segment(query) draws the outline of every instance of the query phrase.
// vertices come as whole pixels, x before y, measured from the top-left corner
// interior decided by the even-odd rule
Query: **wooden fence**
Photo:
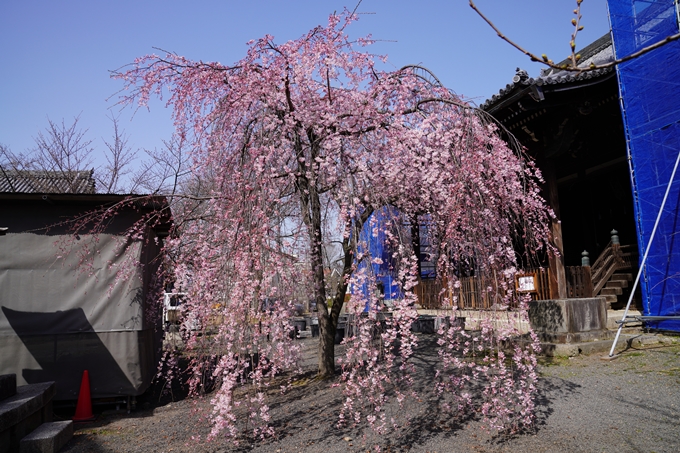
[[[442,307],[442,300],[441,291],[443,287],[442,282],[438,280],[421,280],[414,288],[413,290],[417,297],[419,305],[423,308],[428,309],[434,309]]]
[[[494,282],[488,282],[476,277],[459,278],[460,287],[449,291],[446,280],[421,280],[414,290],[421,307],[427,309],[434,309],[442,307],[445,299],[455,295],[457,299],[458,307],[464,309],[489,309],[497,302],[502,305],[502,300],[494,301]],[[565,268],[567,280],[567,298],[593,297],[593,286],[589,267],[572,266]],[[546,300],[551,299],[549,272],[547,268],[537,268],[519,273],[517,277],[533,277],[532,289],[525,291],[534,300]]]
[[[585,298],[593,296],[593,282],[591,276],[591,268],[588,266],[567,266],[565,270],[567,282],[567,298]]]
[[[420,307],[427,309],[433,309],[442,308],[447,297],[450,301],[454,295],[457,296],[457,303],[459,308],[472,309],[487,309],[493,306],[493,291],[488,291],[489,285],[480,279],[473,277],[459,278],[460,287],[452,290],[449,289],[447,283],[439,280],[421,280],[414,290],[418,298]]]

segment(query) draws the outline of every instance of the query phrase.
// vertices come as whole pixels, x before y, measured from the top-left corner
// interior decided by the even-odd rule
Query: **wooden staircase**
[[[593,288],[593,297],[604,296],[607,302],[607,308],[609,309],[620,304],[619,296],[629,296],[629,285],[633,280],[633,273],[634,263],[637,257],[637,251],[635,245],[620,245],[616,230],[612,230],[612,240],[603,251],[592,266],[591,268]]]
[[[632,273],[627,273],[614,273],[597,295],[604,296],[607,302],[607,308],[618,308],[618,306],[627,302],[623,299],[629,296],[629,288],[634,278]]]

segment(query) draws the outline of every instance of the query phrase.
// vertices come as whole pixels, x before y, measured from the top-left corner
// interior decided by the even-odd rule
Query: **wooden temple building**
[[[519,68],[512,82],[480,106],[490,114],[525,147],[528,154],[535,160],[545,179],[543,195],[558,218],[552,224],[552,240],[563,256],[549,259],[548,267],[548,288],[542,288],[537,298],[563,299],[573,297],[606,296],[609,305],[620,305],[628,282],[637,263],[636,235],[631,184],[616,72],[612,67],[581,73],[563,70],[545,69],[535,79]],[[612,41],[609,33],[580,51],[582,67],[586,67],[593,63],[600,65],[613,59]],[[589,260],[593,267],[584,270]]]

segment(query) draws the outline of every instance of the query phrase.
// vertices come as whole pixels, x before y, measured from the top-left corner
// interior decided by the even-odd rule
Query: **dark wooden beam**
[[[551,223],[551,236],[550,241],[557,251],[559,255],[549,254],[549,275],[550,297],[553,299],[567,299],[567,286],[564,262],[564,251],[562,235],[562,229],[557,185],[556,174],[554,166],[554,161],[550,159],[542,159],[539,167],[543,174],[545,182],[544,187],[544,196],[548,204],[555,214],[556,218]]]

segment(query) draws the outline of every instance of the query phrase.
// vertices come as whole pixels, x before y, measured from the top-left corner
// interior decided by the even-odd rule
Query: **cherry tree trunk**
[[[307,226],[310,248],[310,260],[313,288],[313,296],[318,312],[319,327],[318,374],[322,377],[329,377],[334,375],[335,371],[334,342],[337,320],[337,316],[332,316],[328,309],[326,298],[325,281],[323,262],[323,245],[322,228],[321,205],[318,191],[313,182],[313,175],[311,181],[306,176],[300,175],[298,181],[303,220]]]
[[[320,336],[318,350],[318,373],[320,377],[327,378],[333,376],[335,372],[335,358],[334,351],[335,341],[335,336],[337,325],[333,320],[325,303],[324,302],[318,312],[319,322],[319,334]],[[317,308],[319,306],[317,301]]]

